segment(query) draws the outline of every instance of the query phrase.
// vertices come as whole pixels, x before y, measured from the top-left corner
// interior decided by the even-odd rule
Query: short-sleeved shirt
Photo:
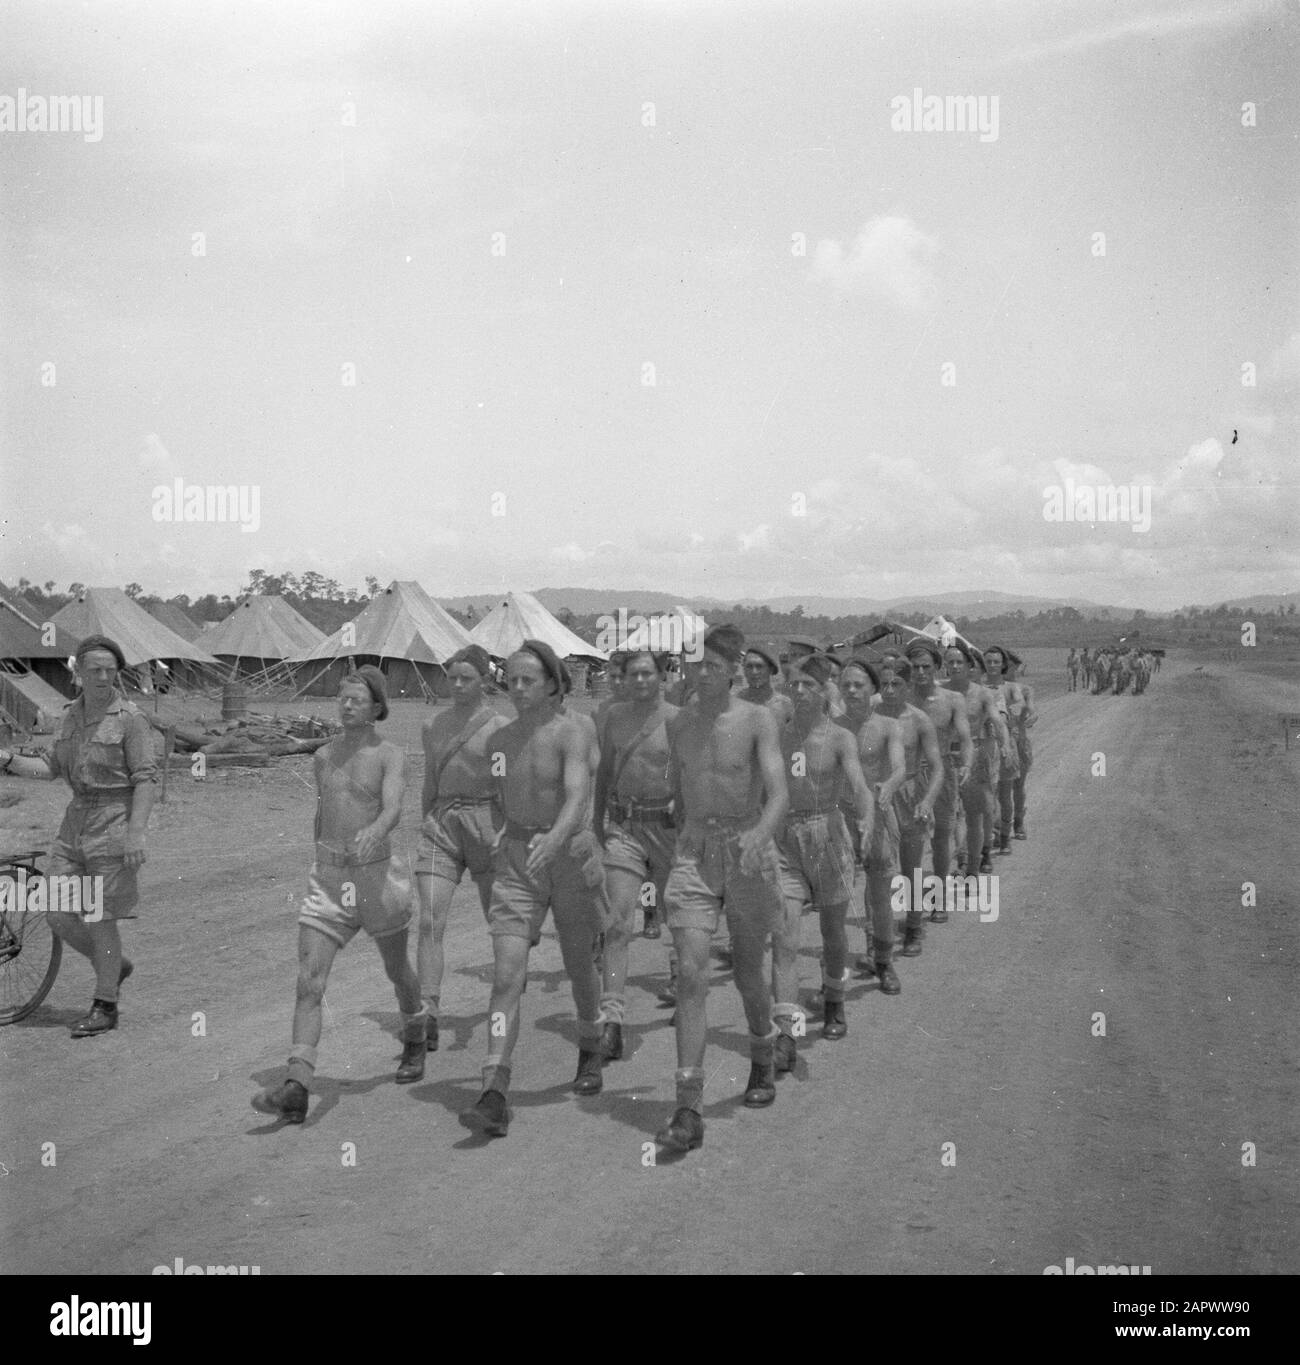
[[[123,791],[158,779],[152,730],[147,720],[134,704],[119,696],[114,698],[98,724],[89,729],[86,724],[84,697],[79,698],[66,709],[59,738],[47,755],[47,761],[54,775],[64,777],[77,795],[84,795],[107,791]]]

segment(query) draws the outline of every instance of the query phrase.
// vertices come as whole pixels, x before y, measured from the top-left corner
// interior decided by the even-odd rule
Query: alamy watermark
[[[1043,518],[1049,522],[1127,522],[1134,533],[1147,533],[1151,528],[1152,488],[1147,485],[1106,485],[1078,484],[1068,477],[1063,485],[1055,484],[1044,486]]]
[[[0,914],[33,913],[68,913],[81,915],[86,923],[97,923],[103,919],[103,875],[69,875],[30,873],[24,868],[0,880]]]
[[[98,143],[103,135],[103,95],[55,95],[51,96],[29,95],[25,88],[19,87],[16,96],[0,95],[0,132],[80,132],[87,143]]]
[[[596,647],[607,653],[632,650],[661,654],[681,655],[687,662],[698,662],[703,658],[704,622],[686,607],[680,605],[675,612],[648,617],[637,614],[629,614],[625,608],[619,608],[615,616],[603,615],[597,619]]]
[[[152,518],[158,522],[204,522],[215,523],[238,522],[242,532],[256,532],[260,526],[260,485],[191,485],[176,477],[171,485],[157,485],[152,491]]]
[[[910,95],[896,95],[890,101],[891,112],[890,125],[895,132],[978,132],[980,142],[996,142],[999,130],[999,95],[924,95],[921,87],[915,87]]]

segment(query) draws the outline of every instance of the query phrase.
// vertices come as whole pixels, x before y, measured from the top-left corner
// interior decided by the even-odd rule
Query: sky
[[[878,598],[979,588],[1159,609],[1300,587],[1300,81],[1300,9],[1284,0],[828,3],[149,3],[10,2],[0,63],[0,579],[142,586],[161,595],[236,592],[252,570],[322,573],[348,586],[416,577],[434,596],[558,586],[653,589],[726,599],[823,594]],[[1047,521],[1050,491],[1113,486],[1148,489],[1150,521]],[[156,488],[256,490],[257,523],[176,519]],[[18,128],[19,95],[85,96],[88,131]],[[937,127],[909,128],[914,93],[939,98]],[[967,128],[953,96],[975,96],[983,127]]]

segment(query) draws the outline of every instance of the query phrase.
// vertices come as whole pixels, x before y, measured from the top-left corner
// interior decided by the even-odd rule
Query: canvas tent
[[[92,634],[103,634],[117,642],[142,691],[151,691],[155,675],[185,687],[198,687],[217,679],[218,661],[208,652],[178,635],[159,622],[117,587],[87,588],[52,617],[62,649],[69,640],[80,640]],[[167,666],[165,670],[154,669],[159,661]]]
[[[537,639],[549,645],[559,657],[605,661],[608,656],[606,652],[587,642],[566,627],[531,594],[510,592],[468,634],[494,658],[504,659],[517,650],[526,638]]]
[[[625,651],[651,651],[657,653],[696,655],[702,648],[703,640],[708,628],[703,617],[684,609],[671,613],[654,615],[629,632],[621,648]]]
[[[195,641],[202,632],[202,627],[195,621],[179,606],[172,602],[155,601],[142,604],[147,612],[156,620],[183,638],[191,642]]]
[[[50,732],[73,693],[72,676],[65,661],[77,642],[55,635],[56,643],[44,644],[47,634],[35,620],[35,613],[25,609],[27,605],[0,589],[0,721],[24,731]]]
[[[254,686],[283,684],[292,678],[293,669],[283,662],[291,657],[313,649],[325,640],[325,635],[281,596],[248,595],[241,598],[229,615],[202,635],[203,647],[230,667],[231,675],[249,679]]]
[[[312,648],[296,651],[289,660],[298,665],[299,692],[309,695],[333,695],[351,667],[369,662],[377,663],[387,678],[390,697],[416,697],[447,694],[443,665],[448,658],[472,642],[467,631],[414,581],[395,581],[375,596],[358,616]]]

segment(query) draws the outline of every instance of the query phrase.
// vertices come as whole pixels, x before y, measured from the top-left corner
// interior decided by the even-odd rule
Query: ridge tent
[[[247,595],[241,598],[229,615],[202,634],[203,647],[230,667],[231,676],[248,679],[255,684],[282,685],[291,681],[296,672],[283,661],[304,651],[313,649],[325,640],[325,635],[280,595]]]
[[[75,640],[62,645],[44,643],[45,634],[27,612],[0,589],[0,719],[22,730],[47,732],[52,729],[74,691],[73,679],[65,660],[75,647]]]
[[[202,627],[195,621],[179,606],[174,603],[162,601],[140,603],[153,618],[184,639],[193,642],[202,634]]]
[[[566,627],[531,594],[511,592],[468,632],[473,642],[480,644],[493,658],[504,659],[517,650],[526,638],[538,639],[549,645],[561,659],[572,658],[600,661],[608,660],[607,653],[584,640]]]
[[[312,648],[295,651],[287,660],[298,666],[299,694],[332,696],[348,672],[358,664],[377,663],[386,676],[391,697],[447,695],[443,665],[448,658],[472,642],[469,633],[414,581],[395,581],[375,596],[359,615]]]
[[[87,588],[51,617],[58,632],[59,649],[71,654],[77,642],[93,634],[104,634],[118,643],[141,691],[151,692],[156,665],[166,665],[158,675],[186,687],[197,688],[214,681],[219,662],[212,655],[164,626],[119,588]]]

